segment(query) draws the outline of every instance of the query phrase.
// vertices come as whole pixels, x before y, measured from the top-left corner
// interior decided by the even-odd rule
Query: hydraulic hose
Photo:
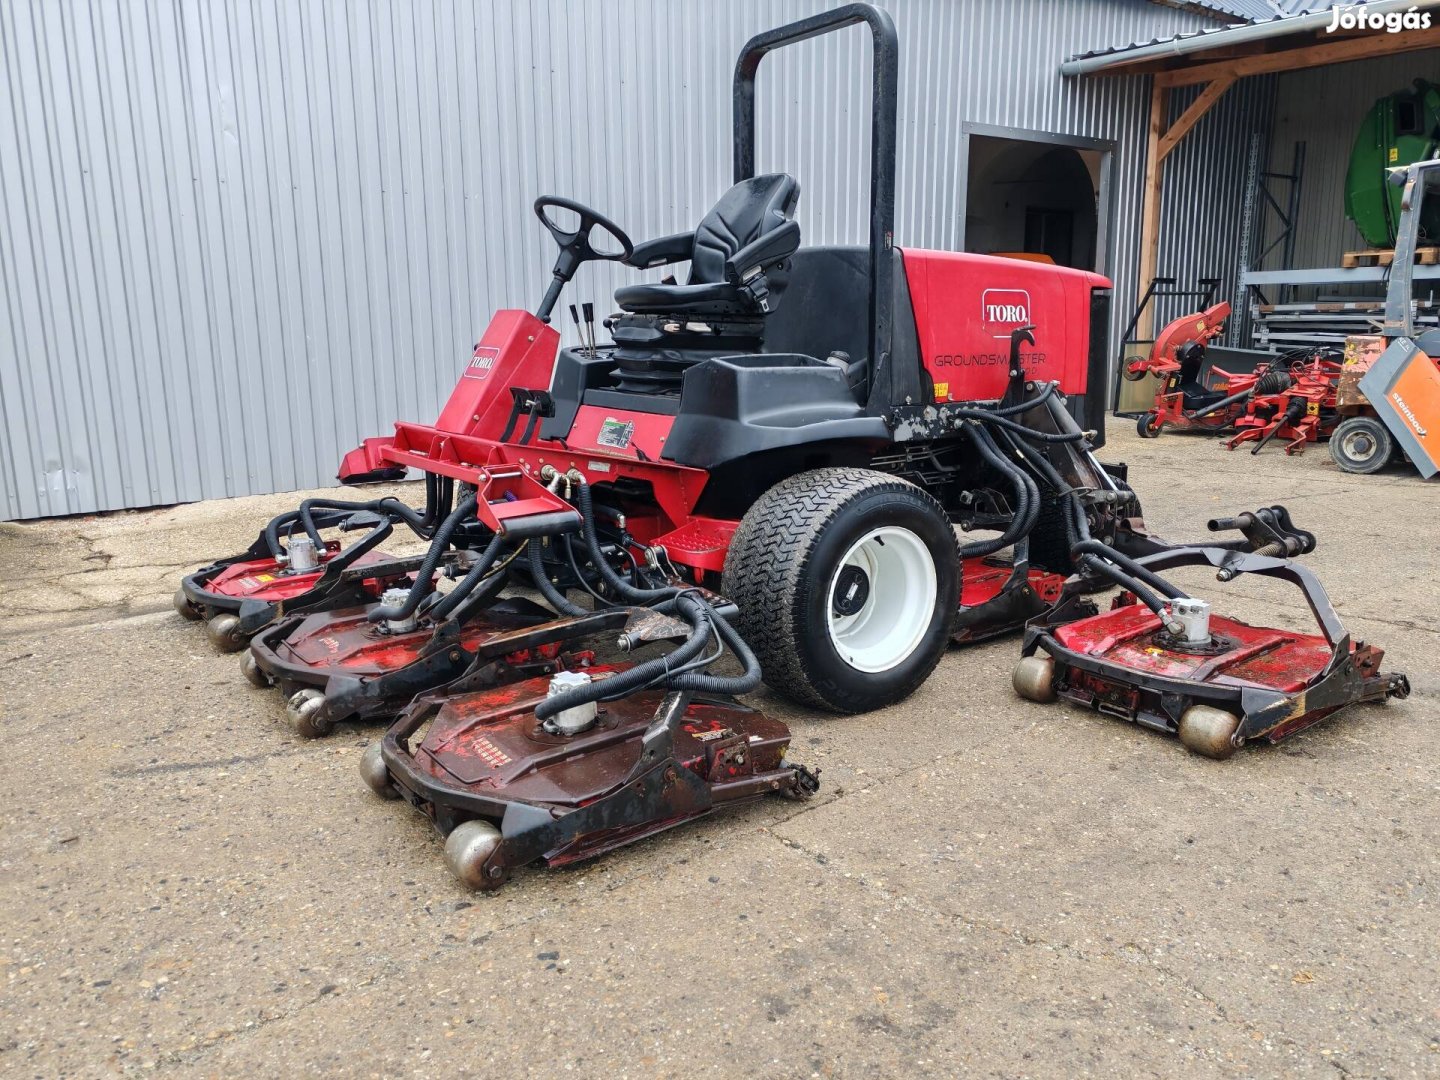
[[[611,568],[600,547],[594,520],[593,502],[588,483],[581,478],[575,481],[575,501],[582,519],[582,530],[589,555],[603,582],[621,598],[629,602],[645,605],[653,605],[658,601],[673,599],[680,590],[673,588],[651,589],[638,588],[622,578]]]
[[[445,618],[463,601],[471,594],[491,570],[505,544],[505,540],[497,533],[482,554],[463,579],[442,599],[437,603],[430,613],[434,620],[439,621]]]
[[[399,606],[379,605],[372,609],[367,616],[368,621],[374,623],[391,620],[403,620],[413,615],[423,598],[433,587],[433,575],[449,545],[450,539],[465,517],[472,515],[477,508],[477,496],[471,493],[444,520],[436,530],[431,540],[430,546],[406,598]]]
[[[762,672],[757,658],[738,632],[725,620],[719,617],[708,604],[695,598],[682,595],[677,601],[677,608],[689,600],[703,605],[709,625],[731,649],[742,664],[742,673],[737,676],[714,676],[701,671],[687,672],[666,681],[669,688],[735,696],[753,691],[761,682]]]
[[[399,502],[393,499],[364,502],[359,502],[323,499],[307,499],[301,502],[298,513],[302,525],[306,533],[314,543],[318,551],[324,551],[325,544],[313,519],[313,513],[315,509],[355,512],[389,512],[384,505],[387,501]],[[410,507],[404,508],[414,514]]]
[[[285,551],[280,542],[279,533],[282,526],[292,524],[299,519],[299,510],[293,510],[280,514],[270,520],[265,527],[265,539],[272,556],[278,561],[285,555]],[[324,550],[323,541],[316,540],[318,550]],[[312,534],[312,540],[316,539]]]
[[[567,709],[608,698],[613,698],[666,678],[672,670],[681,667],[699,655],[710,640],[712,627],[709,618],[689,596],[677,604],[677,610],[690,622],[692,629],[686,640],[670,652],[605,679],[593,681],[589,684],[546,699],[536,708],[535,716],[542,721]]]
[[[1010,420],[992,411],[971,409],[954,410],[950,415],[964,419],[977,420],[995,425],[1025,438],[1047,443],[1074,443],[1083,441],[1086,437],[1083,431],[1064,433],[1049,433],[1030,428]]]
[[[1009,416],[1025,412],[1047,401],[1056,391],[1058,384],[1054,382],[1045,383],[1044,389],[1036,397],[1005,407],[998,407],[992,410],[985,410],[990,416]]]
[[[1106,545],[1092,539],[1085,539],[1073,547],[1072,554],[1077,557],[1084,556],[1094,556],[1106,560],[1125,571],[1129,576],[1148,585],[1169,599],[1188,599],[1190,595],[1133,559]]]
[[[537,588],[545,599],[560,615],[581,616],[589,614],[586,610],[570,602],[555,586],[550,580],[544,569],[539,542],[532,540],[529,545],[529,565],[532,577]]]
[[[1167,628],[1171,628],[1171,619],[1165,609],[1165,602],[1152,591],[1130,576],[1117,566],[1096,555],[1084,554],[1079,559],[1080,563],[1101,575],[1109,578],[1117,584],[1133,593],[1139,600],[1160,618]]]
[[[1007,460],[988,433],[978,426],[967,424],[964,431],[984,459],[1010,481],[1015,490],[1017,505],[1010,524],[1000,536],[967,544],[962,547],[960,553],[962,558],[973,558],[992,554],[1012,545],[1032,530],[1039,513],[1039,491],[1027,474]]]

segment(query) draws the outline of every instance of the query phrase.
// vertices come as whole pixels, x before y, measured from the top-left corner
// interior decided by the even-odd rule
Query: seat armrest
[[[693,231],[662,237],[635,245],[630,257],[624,261],[626,265],[640,269],[663,265],[690,259],[693,253],[695,233]]]
[[[725,262],[726,281],[738,286],[748,281],[756,275],[770,269],[795,253],[800,244],[800,225],[792,220],[771,231],[739,250]]]

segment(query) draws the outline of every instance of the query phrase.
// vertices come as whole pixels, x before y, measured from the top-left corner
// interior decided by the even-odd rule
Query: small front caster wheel
[[[252,652],[246,652],[242,658],[241,671],[247,681],[257,688],[266,689],[272,685],[272,679],[259,665],[257,660]]]
[[[458,880],[470,889],[481,890],[496,888],[504,880],[503,876],[490,877],[484,866],[502,840],[502,833],[487,821],[476,819],[459,824],[447,837],[444,850],[447,867]]]
[[[287,722],[295,733],[304,738],[318,738],[330,734],[334,726],[333,722],[324,715],[325,698],[322,691],[312,688],[307,688],[297,692],[288,701],[286,711]]]
[[[1177,732],[1180,740],[1190,751],[1217,760],[1225,760],[1233,754],[1239,745],[1236,736],[1240,721],[1235,715],[1227,711],[1204,705],[1195,705],[1186,710],[1181,716]]]
[[[176,612],[184,618],[191,621],[196,621],[202,618],[202,613],[194,606],[186,595],[183,588],[178,588],[173,595],[173,602]]]
[[[1054,662],[1051,657],[1037,654],[1022,658],[1015,666],[1012,673],[1012,684],[1015,691],[1020,697],[1039,703],[1050,703],[1056,701],[1056,693],[1054,685]]]
[[[223,652],[235,652],[245,647],[249,638],[240,631],[240,619],[236,614],[224,613],[213,617],[206,623],[206,633],[213,646]]]
[[[365,750],[360,760],[359,771],[366,785],[378,796],[383,799],[396,799],[399,794],[390,779],[390,775],[383,759],[381,742],[377,741],[370,744]]]
[[[1137,431],[1140,437],[1150,439],[1156,438],[1160,435],[1163,425],[1155,412],[1148,412],[1137,418]]]

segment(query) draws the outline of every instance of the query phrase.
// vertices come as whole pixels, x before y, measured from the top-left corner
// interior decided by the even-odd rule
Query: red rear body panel
[[[1036,380],[1059,380],[1063,394],[1084,394],[1090,353],[1092,291],[1110,287],[1110,281],[1100,275],[1047,264],[985,255],[904,249],[903,254],[924,367],[934,382],[936,401],[994,401],[1006,392],[1011,331],[1028,324],[1035,324],[1036,345],[1023,347],[1021,355],[1027,373]]]

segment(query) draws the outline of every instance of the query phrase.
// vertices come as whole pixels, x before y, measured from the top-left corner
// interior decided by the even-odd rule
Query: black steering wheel
[[[590,208],[572,200],[555,196],[541,196],[534,203],[534,211],[563,251],[574,250],[576,264],[593,260],[622,261],[629,258],[633,252],[633,243],[623,230],[607,218]],[[597,227],[617,243],[618,251],[592,235]],[[548,212],[553,208],[568,211],[576,216],[578,223],[559,218]]]
[[[581,264],[588,261],[626,261],[633,254],[633,243],[625,232],[607,218],[590,208],[567,198],[545,195],[536,199],[534,206],[536,214],[561,248],[552,271],[552,282],[536,314],[542,321],[547,322],[563,287],[572,277]],[[574,218],[556,217],[554,210],[565,211]],[[607,235],[619,249],[614,251],[605,241]],[[597,228],[603,234],[598,237],[593,234]]]

